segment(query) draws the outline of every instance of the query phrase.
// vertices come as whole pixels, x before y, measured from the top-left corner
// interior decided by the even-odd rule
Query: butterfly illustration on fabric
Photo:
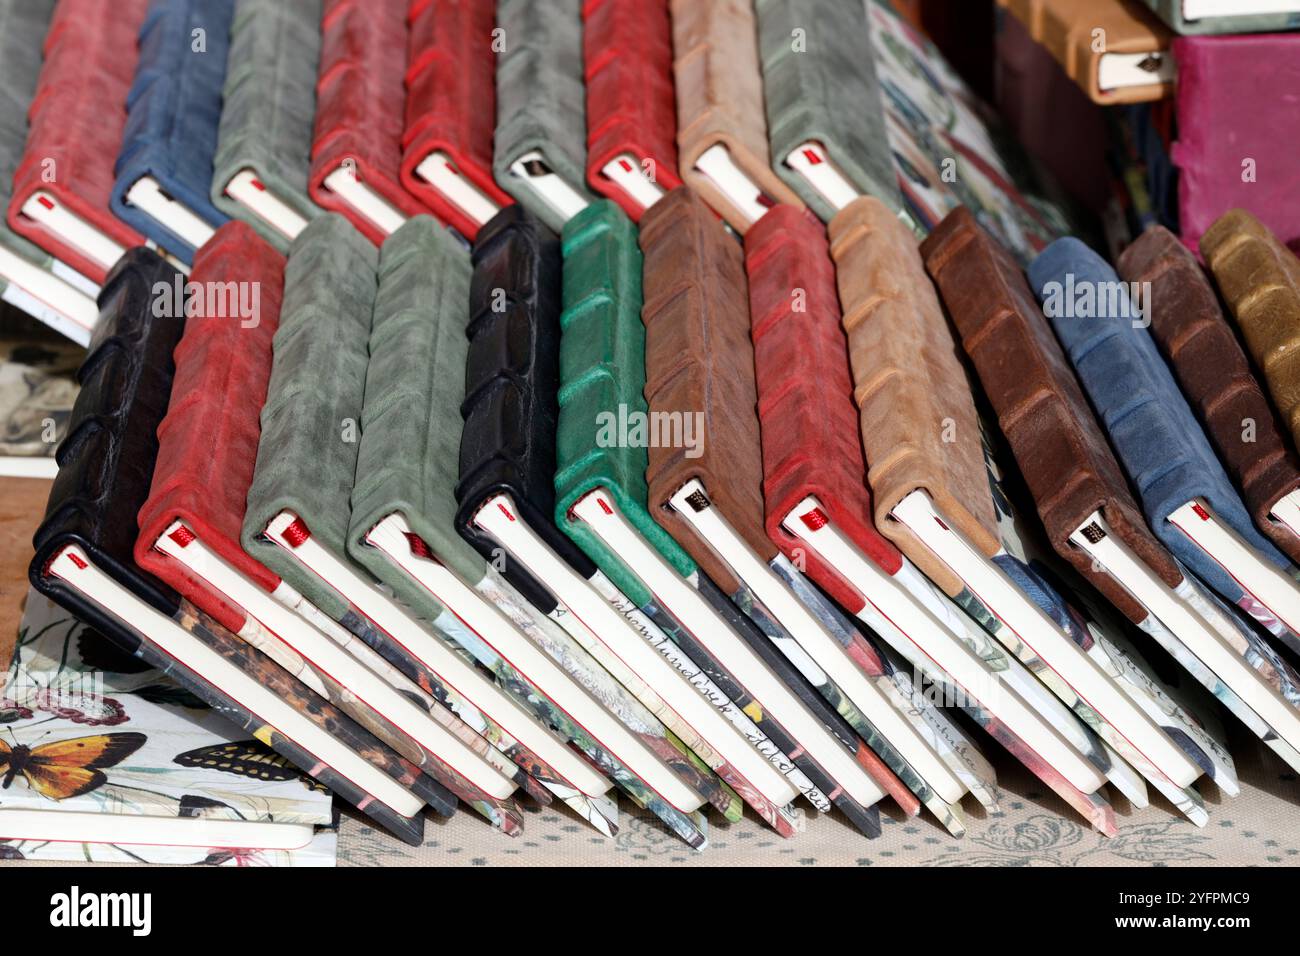
[[[282,781],[300,779],[311,788],[316,787],[315,782],[304,776],[301,771],[286,759],[256,739],[205,746],[177,755],[172,761],[183,766],[216,770],[265,781]]]
[[[0,789],[8,789],[20,774],[32,790],[49,799],[58,801],[86,794],[104,785],[108,781],[103,769],[116,765],[142,747],[148,738],[142,733],[118,733],[74,738],[33,746],[0,741]]]

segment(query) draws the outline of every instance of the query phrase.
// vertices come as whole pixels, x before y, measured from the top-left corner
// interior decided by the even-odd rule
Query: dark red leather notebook
[[[391,232],[326,182],[337,174],[349,175],[406,218],[430,211],[400,184],[405,100],[405,62],[400,53],[407,45],[406,0],[324,0],[321,49],[316,94],[316,108],[309,187],[310,196],[321,207],[341,213],[377,245]]]
[[[272,340],[278,324],[283,289],[284,257],[240,220],[225,224],[197,253],[190,281],[195,286],[184,333],[174,352],[176,371],[167,413],[158,429],[159,449],[149,496],[138,515],[140,532],[135,549],[136,562],[186,596],[225,627],[237,633],[245,626],[245,612],[179,563],[152,547],[175,519],[184,520],[216,554],[269,592],[279,585],[278,576],[246,554],[239,542],[260,436],[259,417],[266,395],[272,364]],[[228,301],[205,293],[232,281],[247,290],[258,289],[256,314],[250,318],[228,317]]]
[[[614,163],[626,174],[653,175],[653,182],[664,194],[682,184],[677,172],[676,125],[672,33],[667,0],[586,0],[583,6],[584,76],[586,85],[587,157],[587,179],[593,189],[617,202],[635,223],[639,221],[647,206],[606,173]]]
[[[126,248],[144,244],[144,237],[111,214],[110,203],[115,180],[114,168],[121,146],[127,117],[126,102],[138,59],[137,36],[145,15],[148,0],[60,0],[44,43],[44,61],[36,93],[28,112],[28,132],[23,156],[15,174],[7,216],[10,228],[94,281],[102,285],[113,263],[69,241],[69,234],[23,211],[29,200],[40,205],[43,215],[67,212],[88,224],[110,242]]]
[[[834,272],[824,225],[805,210],[781,204],[768,211],[744,236],[761,431],[766,526],[769,537],[794,561],[797,549],[807,573],[844,608],[856,613],[863,605],[863,598],[838,572],[783,528],[782,520],[806,497],[815,495],[832,520],[867,555],[891,576],[901,568],[901,553],[875,529],[863,451]]]
[[[492,48],[496,4],[479,0],[412,0],[408,12],[407,96],[402,147],[401,181],[405,188],[445,222],[473,241],[483,220],[475,219],[418,173],[419,166],[432,156],[445,155],[453,172],[500,207],[513,203],[512,198],[497,186],[492,173],[493,139],[496,123],[495,84],[496,56]]]

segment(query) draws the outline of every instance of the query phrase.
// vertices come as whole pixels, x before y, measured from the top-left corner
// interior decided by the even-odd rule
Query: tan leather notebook
[[[1000,547],[978,420],[968,380],[941,306],[922,262],[914,236],[888,207],[875,198],[863,197],[843,208],[830,223],[831,253],[837,268],[837,279],[849,349],[877,527],[949,594],[960,593],[963,582],[891,514],[895,506],[914,491],[922,490],[980,551],[991,557]]]
[[[998,4],[1017,17],[1035,40],[1050,51],[1065,71],[1095,103],[1106,105],[1155,101],[1172,94],[1177,69],[1170,51],[1173,34],[1150,10],[1134,0],[998,0]]]

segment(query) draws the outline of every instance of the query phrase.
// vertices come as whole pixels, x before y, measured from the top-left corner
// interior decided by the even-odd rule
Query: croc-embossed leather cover
[[[126,200],[127,194],[139,179],[151,176],[161,188],[214,229],[228,218],[211,203],[210,190],[235,0],[152,0],[140,33],[139,59],[127,103],[128,114],[122,144],[114,170],[116,178],[111,199],[112,210],[119,218],[185,262],[192,264],[196,248],[154,217]],[[202,31],[203,48],[197,49],[195,31]]]
[[[21,212],[24,205],[35,193],[44,192],[114,241],[127,248],[143,244],[143,237],[109,211],[114,181],[113,166],[121,148],[127,117],[127,99],[137,63],[137,36],[146,12],[147,0],[59,0],[43,43],[44,60],[35,95],[27,112],[28,124],[24,154],[15,172],[7,215],[10,228],[95,282],[103,284],[109,270]]]
[[[1091,558],[1070,542],[1070,535],[1094,513],[1100,510],[1114,533],[1172,588],[1183,578],[1173,560],[1151,534],[1128,489],[1127,483],[1066,359],[1017,264],[1000,244],[982,229],[964,206],[949,214],[921,247],[927,268],[936,281],[964,348],[970,357],[1027,484],[1053,548],[1133,621],[1142,622],[1148,613],[1111,575],[1094,567]]]
[[[558,412],[561,269],[560,243],[555,234],[517,205],[502,210],[481,231],[474,245],[467,333],[469,340],[461,415],[465,423],[460,447],[456,529],[489,561],[497,547],[490,536],[478,530],[473,517],[486,500],[497,494],[509,494],[531,529],[586,579],[596,572],[591,560],[554,525],[555,436]],[[506,563],[505,577],[544,614],[557,606],[553,594],[515,561]]]
[[[978,420],[969,384],[947,322],[912,235],[893,212],[877,199],[865,196],[844,207],[830,223],[829,231],[850,357],[877,528],[946,592],[956,596],[963,588],[961,581],[890,512],[913,491],[926,491],[937,509],[982,552],[991,557],[1000,547]]]
[[[1294,561],[1300,561],[1300,536],[1283,524],[1269,518],[1273,504],[1300,487],[1300,465],[1276,415],[1258,383],[1238,339],[1225,318],[1218,297],[1192,253],[1166,228],[1154,225],[1122,254],[1116,268],[1123,280],[1133,283],[1150,283],[1151,297],[1149,317],[1151,332],[1254,518],[1256,526]]]
[[[834,523],[870,558],[891,576],[901,568],[901,554],[875,528],[853,391],[846,338],[842,325],[834,271],[824,227],[803,210],[777,205],[746,233],[745,246],[761,428],[767,534],[792,561],[797,548],[809,575],[842,606],[854,612],[862,607],[862,596],[816,553],[811,552],[783,527],[782,520],[804,498],[814,494]],[[796,311],[796,290],[802,290],[802,298]]]
[[[690,480],[699,478],[711,500],[766,564],[778,553],[763,527],[762,467],[747,289],[742,250],[693,189],[683,186],[672,192],[649,210],[641,223],[640,244],[644,257],[645,393],[650,413],[699,417],[702,422],[698,448],[651,447],[647,475],[650,514],[678,541],[725,594],[735,594],[741,586],[733,572],[667,503]]]

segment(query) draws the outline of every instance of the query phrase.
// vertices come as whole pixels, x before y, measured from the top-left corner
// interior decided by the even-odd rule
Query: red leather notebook
[[[781,204],[768,211],[747,233],[744,241],[756,369],[764,478],[765,518],[768,535],[792,561],[799,557],[809,575],[849,612],[859,612],[864,598],[829,564],[782,527],[783,520],[805,497],[816,496],[830,517],[886,574],[895,574],[901,566],[901,553],[875,529],[851,378],[834,271],[824,225],[805,210]]]
[[[403,50],[407,44],[406,0],[325,0],[322,19],[322,41],[316,95],[316,111],[309,186],[310,197],[321,207],[342,213],[366,236],[378,245],[409,217],[430,211],[400,184],[405,99]]]
[[[110,213],[110,200],[115,179],[114,170],[127,117],[126,101],[137,63],[137,34],[143,22],[148,0],[60,0],[44,43],[44,61],[36,93],[28,112],[28,131],[23,157],[16,171],[7,215],[10,228],[100,285],[111,267],[127,248],[144,244],[144,238]]]
[[[594,190],[616,201],[633,220],[639,222],[642,214],[658,197],[681,184],[677,169],[675,93],[674,89],[672,33],[667,0],[586,0],[583,6],[584,73],[587,91],[587,179]]]
[[[457,199],[457,193],[434,184],[462,180],[470,196],[479,193],[482,202],[504,208],[514,200],[497,186],[492,173],[493,139],[496,122],[495,83],[496,56],[492,48],[496,4],[479,0],[412,0],[408,9],[407,95],[400,175],[403,186],[446,223],[473,241],[481,225],[492,217]]]
[[[245,612],[182,565],[152,547],[174,520],[183,519],[218,556],[270,593],[279,583],[280,578],[245,553],[239,542],[247,493],[252,481],[260,434],[259,419],[272,367],[272,339],[278,325],[286,259],[240,220],[223,225],[196,255],[190,281],[193,290],[185,332],[175,350],[176,371],[168,411],[158,429],[159,451],[149,496],[140,511],[135,557],[138,564],[175,588],[235,634],[245,627]],[[229,301],[208,292],[233,282],[250,295],[257,288],[257,314],[251,318],[228,317]]]

